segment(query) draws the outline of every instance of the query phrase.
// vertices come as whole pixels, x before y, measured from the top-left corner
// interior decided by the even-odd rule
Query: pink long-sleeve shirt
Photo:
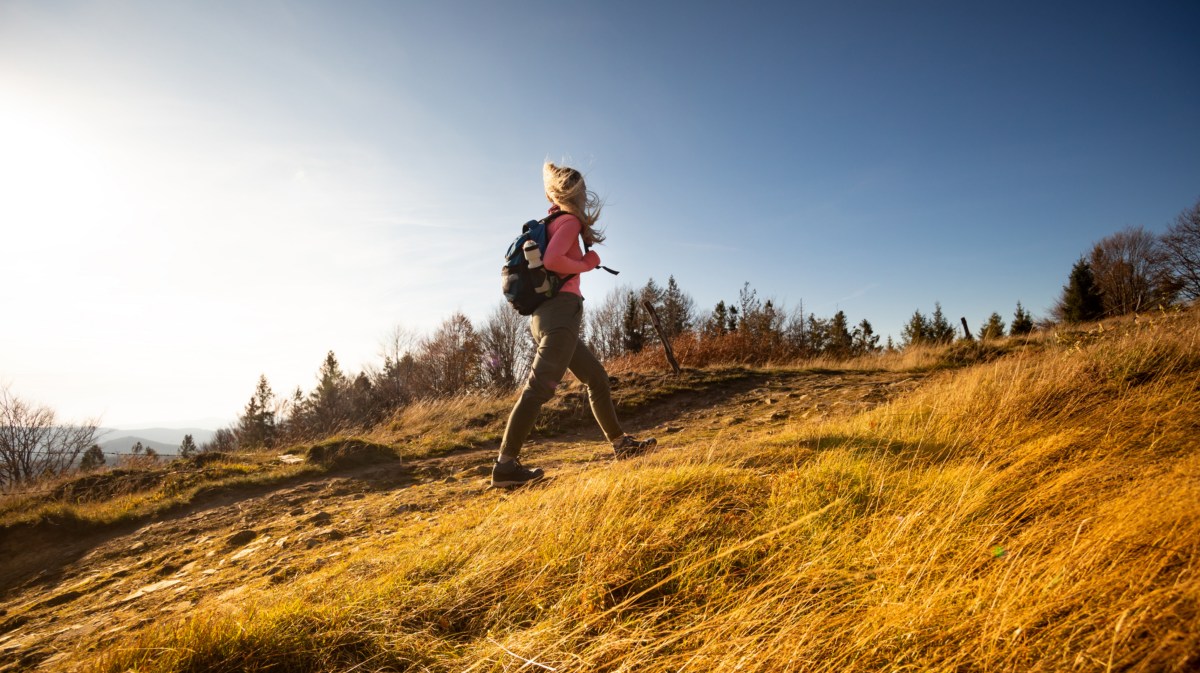
[[[564,284],[559,292],[569,292],[581,297],[580,284],[580,274],[593,270],[600,265],[600,256],[594,251],[589,251],[585,254],[580,246],[581,221],[575,216],[569,213],[558,216],[547,227],[549,238],[543,262],[547,269],[561,276],[577,274]],[[556,206],[550,209],[551,214],[560,209]]]

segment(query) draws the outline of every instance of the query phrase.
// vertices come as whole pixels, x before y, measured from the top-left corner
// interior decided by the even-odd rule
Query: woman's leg
[[[570,371],[587,387],[590,406],[594,416],[608,440],[612,443],[622,437],[624,433],[618,421],[614,405],[612,401],[608,375],[603,366],[582,340],[579,339],[569,364]]]
[[[582,318],[582,300],[575,294],[562,293],[540,305],[531,318],[530,327],[538,346],[530,374],[510,414],[500,449],[501,460],[518,457],[521,447],[531,431],[541,406],[553,396],[577,349]]]

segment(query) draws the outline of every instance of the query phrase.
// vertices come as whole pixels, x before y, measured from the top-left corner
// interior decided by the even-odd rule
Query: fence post
[[[663,330],[659,319],[651,303],[647,300],[643,300],[642,305],[648,312],[652,320],[653,325],[664,347],[665,356],[676,375],[681,374],[681,369],[675,357],[669,340]]]

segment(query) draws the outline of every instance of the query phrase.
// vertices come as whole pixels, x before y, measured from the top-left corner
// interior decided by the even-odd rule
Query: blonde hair
[[[604,231],[595,227],[595,223],[599,218],[603,204],[597,193],[587,190],[582,174],[575,169],[546,162],[543,167],[543,181],[548,199],[562,210],[575,216],[580,220],[582,227],[581,233],[586,244],[590,246],[605,241]]]

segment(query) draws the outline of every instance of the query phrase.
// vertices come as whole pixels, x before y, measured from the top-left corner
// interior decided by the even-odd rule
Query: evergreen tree
[[[308,430],[323,434],[333,432],[345,424],[346,420],[344,393],[347,386],[346,378],[333,351],[329,351],[318,373],[318,385],[310,394],[307,401]]]
[[[924,344],[930,342],[932,338],[932,328],[929,320],[918,308],[901,330],[901,346],[906,347]]]
[[[384,407],[381,400],[376,396],[376,392],[370,378],[366,373],[362,371],[354,380],[348,389],[348,407],[351,413],[352,422],[361,427],[369,427],[382,420]]]
[[[853,342],[852,345],[852,350],[854,354],[859,355],[873,353],[879,350],[879,343],[880,337],[873,332],[873,327],[869,321],[864,318],[854,329],[852,333]]]
[[[940,302],[935,302],[935,310],[932,316],[929,324],[930,330],[930,340],[936,343],[949,343],[953,341],[955,336],[956,330],[943,313]]]
[[[181,458],[190,458],[198,452],[198,448],[191,434],[186,434],[180,446],[179,454]]]
[[[818,318],[812,313],[810,313],[807,320],[807,326],[806,330],[810,349],[813,356],[825,353],[829,349],[832,340],[831,333],[831,326],[829,320]]]
[[[979,330],[979,337],[981,341],[985,340],[1001,338],[1005,335],[1005,325],[999,313],[993,312],[988,319]]]
[[[662,316],[663,328],[670,339],[690,329],[693,323],[694,303],[691,297],[681,290],[672,274],[662,295]]]
[[[1062,321],[1075,323],[1099,319],[1103,314],[1103,303],[1093,275],[1090,263],[1081,258],[1074,264],[1067,285],[1063,287],[1062,294],[1054,310],[1055,317]]]
[[[1023,307],[1020,301],[1018,300],[1010,328],[1010,334],[1014,336],[1029,334],[1034,328],[1032,317]]]
[[[630,292],[627,297],[626,305],[622,322],[622,342],[626,352],[638,353],[646,346],[646,338],[641,319],[642,312],[638,306],[637,297],[634,293]]]
[[[90,448],[85,451],[81,457],[79,469],[85,472],[93,471],[106,463],[105,455],[102,448],[98,445],[93,444]]]
[[[703,328],[703,334],[707,337],[717,337],[727,333],[729,317],[725,302],[722,300],[717,303],[705,324]]]
[[[836,358],[845,358],[850,356],[852,352],[853,338],[848,328],[848,321],[844,311],[839,310],[833,317],[829,323],[827,344],[825,350],[826,354]]]
[[[239,420],[237,430],[239,444],[244,447],[252,448],[273,446],[276,438],[276,420],[273,406],[274,402],[274,395],[265,375],[260,375],[256,389]]]

